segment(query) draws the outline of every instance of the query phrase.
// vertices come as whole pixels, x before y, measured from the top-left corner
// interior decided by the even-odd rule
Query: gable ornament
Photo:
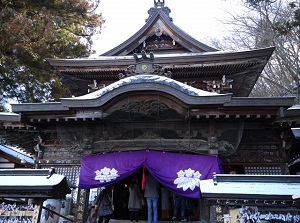
[[[171,78],[172,73],[169,71],[165,71],[164,67],[159,64],[154,64],[154,55],[151,51],[148,57],[145,51],[141,51],[141,56],[140,56],[136,53],[133,54],[136,63],[137,64],[128,66],[124,73],[121,73],[118,75],[120,80],[121,79],[132,76],[146,74],[154,75],[163,76],[170,78]]]

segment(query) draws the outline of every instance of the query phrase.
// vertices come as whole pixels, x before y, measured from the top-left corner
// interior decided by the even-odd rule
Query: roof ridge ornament
[[[163,76],[170,78],[171,78],[171,72],[169,71],[165,72],[165,70],[162,66],[158,64],[154,64],[154,56],[153,52],[149,52],[149,58],[144,50],[142,50],[141,53],[141,57],[139,57],[137,53],[132,54],[135,60],[136,64],[137,65],[132,65],[128,66],[125,72],[125,74],[121,73],[119,75],[119,79],[124,79],[122,78],[143,74],[150,74],[154,75]]]
[[[154,7],[151,7],[148,11],[149,16],[147,20],[146,18],[146,23],[149,19],[149,18],[153,16],[156,12],[161,11],[163,12],[169,17],[170,21],[174,21],[173,20],[169,15],[171,11],[168,7],[165,7],[165,0],[154,0]]]
[[[165,1],[163,0],[154,0],[155,9],[156,8],[160,8],[164,7]]]
[[[138,57],[137,53],[134,53],[133,56],[137,64],[138,63],[142,61],[149,61],[153,63],[154,59],[154,55],[152,51],[151,53],[150,51],[149,56],[148,58],[147,55],[145,51],[143,49],[141,52],[141,58]]]

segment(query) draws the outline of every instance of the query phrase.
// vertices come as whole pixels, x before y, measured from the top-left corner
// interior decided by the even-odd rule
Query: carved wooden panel
[[[284,162],[283,156],[282,155],[280,151],[280,146],[279,144],[263,145],[250,145],[245,144],[240,146],[234,154],[224,159],[224,162],[229,163],[279,163]]]
[[[104,113],[109,116],[110,115],[115,117],[108,119],[115,121],[117,121],[119,117],[123,120],[128,121],[132,120],[134,116],[142,116],[147,119],[147,117],[154,117],[157,119],[164,119],[168,120],[173,119],[184,119],[187,114],[187,108],[184,108],[185,104],[176,98],[172,96],[172,91],[169,96],[163,93],[156,94],[150,93],[142,94],[136,93],[133,95],[128,93],[126,96],[118,97],[112,100],[105,106]],[[116,113],[123,114],[124,117],[120,116],[120,117],[116,116]],[[172,111],[172,113],[169,112]],[[166,115],[163,114],[166,113]]]

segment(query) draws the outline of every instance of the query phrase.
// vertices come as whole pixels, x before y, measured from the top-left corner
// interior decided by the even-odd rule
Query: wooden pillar
[[[34,210],[33,216],[32,219],[32,223],[36,223],[40,222],[42,209],[42,204],[39,204],[39,206],[38,204]]]
[[[41,219],[41,218],[43,203],[46,200],[41,198],[42,199],[35,198],[37,199],[34,199],[33,205],[35,205],[35,206],[32,219],[32,223],[39,223]]]
[[[77,203],[76,208],[74,223],[86,223],[87,216],[86,215],[88,212],[89,193],[91,191],[84,189],[78,189]]]
[[[199,206],[200,218],[199,220],[203,221],[210,222],[210,205],[205,202],[204,198],[200,198],[199,201]]]

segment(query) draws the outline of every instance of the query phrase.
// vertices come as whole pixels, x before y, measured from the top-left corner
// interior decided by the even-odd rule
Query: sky
[[[170,16],[173,20],[173,23],[193,37],[201,42],[206,43],[204,40],[208,37],[221,38],[226,32],[226,28],[222,23],[228,16],[228,12],[234,13],[241,9],[241,5],[236,5],[243,1],[241,0],[165,0],[165,7],[169,7],[171,11]],[[94,49],[97,53],[91,57],[99,55],[115,47],[132,36],[141,28],[145,25],[145,21],[148,17],[148,10],[152,7],[154,7],[154,0],[101,0],[99,10],[106,21],[102,29],[101,34],[94,38]]]

